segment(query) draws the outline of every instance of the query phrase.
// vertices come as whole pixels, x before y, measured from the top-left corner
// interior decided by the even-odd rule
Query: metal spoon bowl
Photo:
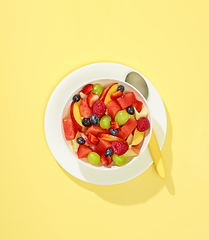
[[[165,169],[161,153],[156,137],[154,131],[152,131],[152,134],[149,143],[149,147],[153,160],[154,164],[159,175],[162,179],[165,179],[166,176]],[[136,72],[131,72],[126,76],[125,81],[134,86],[144,97],[147,101],[149,94],[149,90],[146,82],[142,76]]]
[[[135,72],[130,72],[126,77],[125,81],[132,85],[138,90],[139,90],[142,95],[143,95],[146,100],[147,100],[149,94],[149,90],[146,82],[142,76]]]

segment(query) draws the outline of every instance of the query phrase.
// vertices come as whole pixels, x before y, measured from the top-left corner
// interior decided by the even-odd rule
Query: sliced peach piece
[[[136,120],[138,120],[142,117],[147,117],[148,116],[148,112],[147,111],[143,106],[142,109],[139,113],[136,109],[137,108],[134,108],[135,112],[134,115]]]
[[[136,129],[138,128],[135,128],[133,136],[132,145],[138,145],[144,138],[144,132],[140,132]]]
[[[137,157],[135,156],[139,155],[130,148],[128,150],[124,155],[126,158],[131,157]]]
[[[131,146],[131,148],[130,149],[138,155],[140,154],[140,149],[136,146]]]
[[[77,128],[77,129],[82,130],[82,122],[79,110],[79,104],[78,106],[77,102],[72,102],[70,108],[70,115],[72,120]]]
[[[131,133],[126,140],[126,142],[129,144],[127,145],[131,145],[133,139],[133,135]]]
[[[105,97],[104,101],[105,105],[111,100],[111,95],[117,91],[118,85],[119,84],[115,83],[111,85]]]

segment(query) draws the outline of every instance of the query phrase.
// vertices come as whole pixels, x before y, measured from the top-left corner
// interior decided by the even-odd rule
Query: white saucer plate
[[[106,171],[99,169],[93,169],[80,163],[67,146],[63,138],[61,127],[61,120],[63,108],[70,94],[83,84],[93,79],[119,79],[124,82],[127,74],[132,71],[138,72],[137,71],[129,67],[120,64],[112,63],[95,63],[80,68],[74,71],[67,76],[60,82],[51,95],[46,108],[44,122],[45,134],[48,145],[52,154],[60,166],[68,172],[68,173],[81,180],[89,183],[101,185],[109,185],[118,184],[133,179],[145,171],[153,162],[149,149],[149,147],[147,147],[138,160],[126,166],[116,168],[112,171]],[[167,128],[167,120],[165,108],[162,100],[158,92],[149,80],[141,74],[144,78],[149,88],[149,96],[147,100],[148,105],[151,111],[153,127],[160,149],[162,148],[165,139]]]

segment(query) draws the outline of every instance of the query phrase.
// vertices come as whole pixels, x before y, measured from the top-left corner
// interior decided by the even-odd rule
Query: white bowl
[[[66,144],[70,150],[80,163],[81,163],[89,167],[94,169],[111,170],[118,168],[120,168],[132,163],[138,160],[139,162],[139,157],[144,151],[148,145],[151,136],[152,130],[152,119],[149,107],[148,106],[147,102],[141,93],[134,87],[126,82],[118,80],[119,79],[93,79],[93,80],[86,82],[83,84],[77,89],[70,94],[68,99],[64,105],[63,108],[62,112],[62,116],[60,120],[62,135],[64,140]],[[118,83],[119,85],[123,85],[125,88],[125,93],[132,92],[135,94],[137,100],[142,101],[143,103],[143,108],[144,106],[148,113],[148,117],[150,124],[150,128],[146,132],[144,140],[142,145],[140,149],[140,154],[135,157],[127,159],[125,165],[121,166],[116,166],[113,161],[112,164],[108,166],[104,166],[103,164],[95,165],[90,164],[87,159],[78,159],[78,158],[75,152],[73,151],[71,143],[65,139],[64,132],[62,124],[62,119],[66,118],[70,116],[70,106],[72,101],[72,97],[80,91],[88,84],[97,84],[95,83],[101,84],[103,88],[107,87],[114,83]]]

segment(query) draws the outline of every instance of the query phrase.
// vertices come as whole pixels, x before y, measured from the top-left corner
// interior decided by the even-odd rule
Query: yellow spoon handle
[[[165,169],[161,153],[156,137],[154,132],[152,129],[152,133],[151,138],[149,143],[149,147],[153,160],[154,164],[159,175],[162,179],[165,179],[166,176]]]

